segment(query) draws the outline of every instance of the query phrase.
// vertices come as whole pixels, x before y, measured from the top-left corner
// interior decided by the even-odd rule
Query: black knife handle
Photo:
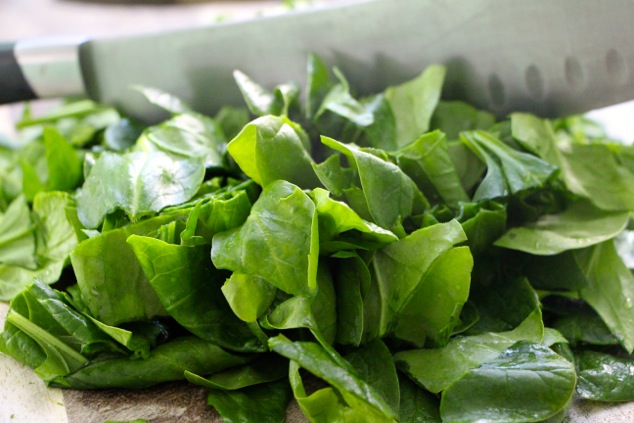
[[[0,104],[10,103],[34,99],[38,97],[29,84],[25,77],[14,53],[15,43],[0,42]]]

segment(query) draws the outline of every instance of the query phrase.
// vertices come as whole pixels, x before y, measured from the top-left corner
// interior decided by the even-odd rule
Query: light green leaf
[[[389,88],[384,92],[396,119],[397,146],[402,147],[407,145],[429,130],[431,118],[440,98],[446,70],[443,66],[434,65],[428,67],[417,78],[395,87]]]
[[[295,184],[303,188],[313,188],[320,185],[319,181],[312,168],[314,162],[305,146],[306,135],[300,127],[286,118],[271,116],[264,116],[253,121],[244,127],[240,133],[228,144],[228,151],[246,175],[262,186],[265,186],[274,181],[282,179]]]

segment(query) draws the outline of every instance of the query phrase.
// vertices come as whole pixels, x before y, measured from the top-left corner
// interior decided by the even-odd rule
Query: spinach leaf
[[[293,84],[285,84],[277,87],[271,92],[258,84],[245,74],[239,71],[234,71],[233,76],[240,90],[251,113],[257,116],[273,115],[278,116],[287,116],[289,112],[289,107],[297,101],[299,92],[298,87]]]
[[[438,399],[432,394],[421,388],[405,377],[399,377],[399,389],[401,396],[400,413],[399,417],[401,423],[441,423],[439,408],[440,405]]]
[[[34,228],[29,207],[24,196],[20,196],[13,201],[4,213],[0,213],[0,263],[20,266],[32,269],[36,267],[35,256],[35,241]]]
[[[44,140],[46,151],[46,160],[48,172],[48,179],[46,183],[47,190],[53,190],[68,191],[73,190],[79,185],[83,178],[83,163],[77,152],[64,138],[58,131],[52,128],[44,128]]]
[[[135,152],[121,155],[113,153],[105,152],[99,158],[92,168],[83,186],[77,195],[78,218],[86,228],[96,228],[106,215],[121,208],[132,221],[138,221],[141,217],[155,213],[168,206],[188,201],[197,191],[204,177],[204,167],[199,159],[174,159],[162,152],[148,153]],[[105,180],[109,181],[106,185]]]
[[[316,376],[328,382],[341,397],[346,405],[353,409],[358,409],[365,414],[366,419],[379,422],[390,422],[397,417],[395,412],[381,395],[370,385],[359,377],[351,366],[341,367],[341,360],[336,360],[318,344],[310,342],[292,342],[282,335],[269,339],[269,346],[275,352],[292,360]],[[329,394],[328,407],[332,407],[335,396],[334,391],[330,390],[324,393]],[[305,396],[299,381],[291,382],[291,386],[296,385],[295,391],[299,388],[300,397]],[[343,414],[347,411],[332,410]],[[344,420],[326,420],[330,421],[346,421]],[[294,376],[299,379],[299,374]],[[335,404],[339,403],[338,399]]]
[[[263,278],[281,290],[292,295],[310,294],[316,287],[318,243],[317,215],[314,204],[310,198],[296,186],[284,181],[276,181],[264,187],[262,194],[253,206],[251,213],[244,224],[238,228],[216,234],[213,239],[211,255],[213,263],[217,268],[226,269]]]
[[[600,316],[628,353],[634,352],[634,277],[628,268],[623,263],[616,252],[613,241],[606,241],[591,247],[575,251],[575,258],[581,270],[586,277],[587,285],[580,290],[580,295]]]
[[[443,392],[440,410],[443,421],[474,421],[484,419],[493,422],[531,422],[543,420],[555,415],[569,403],[575,390],[576,378],[574,365],[548,348],[541,345],[521,342],[506,350],[499,357],[485,363],[481,366],[470,370],[462,377],[451,385]]]
[[[322,143],[346,156],[352,165],[357,171],[360,181],[364,201],[375,223],[384,228],[390,230],[398,235],[403,235],[402,223],[405,219],[413,214],[419,213],[429,206],[428,202],[412,180],[394,164],[351,144],[344,144],[330,138],[322,137]],[[355,208],[353,203],[351,207],[361,215],[364,213]]]
[[[536,222],[519,227],[512,228],[495,242],[496,246],[527,252],[536,255],[554,255],[568,250],[582,248],[597,244],[613,238],[625,229],[629,220],[629,212],[609,212],[598,209],[586,201],[577,201],[571,205],[563,213],[543,216]]]
[[[360,377],[377,391],[387,403],[393,411],[398,412],[400,404],[399,380],[391,353],[385,344],[380,339],[375,339],[362,347],[348,354],[344,357],[352,366]]]
[[[267,311],[273,302],[277,293],[277,289],[263,278],[234,272],[221,288],[222,292],[227,300],[230,307],[233,312],[237,317],[246,322],[254,322]]]
[[[70,255],[72,265],[81,293],[81,297],[93,316],[107,325],[116,325],[120,323],[148,319],[167,314],[144,274],[142,268],[131,247],[126,241],[131,234],[146,235],[157,230],[160,226],[175,219],[168,215],[162,215],[139,223],[108,231],[80,243]]]
[[[226,148],[225,138],[221,128],[215,121],[206,116],[192,113],[177,115],[159,125],[148,127],[138,139],[135,150],[149,152],[160,151],[173,155],[177,158],[203,159],[206,168],[222,169],[226,167],[224,155]]]
[[[356,253],[348,257],[336,257],[330,266],[333,270],[337,319],[336,341],[341,344],[359,346],[363,338],[364,327],[369,323],[364,318],[364,299],[370,287],[371,277],[367,264]]]
[[[236,391],[251,386],[263,384],[280,380],[288,375],[289,362],[284,358],[275,354],[266,354],[246,365],[232,368],[212,374],[206,378],[196,375],[188,371],[185,372],[185,377],[192,383],[215,390]]]
[[[446,134],[449,140],[459,140],[460,133],[464,131],[475,130],[487,130],[493,126],[495,122],[495,118],[493,114],[476,108],[468,104],[461,101],[440,101],[435,108],[430,124],[430,129],[437,129]]]
[[[303,188],[313,188],[320,185],[315,173],[312,168],[313,160],[306,148],[307,140],[306,135],[300,127],[286,118],[273,116],[264,116],[253,121],[244,127],[240,133],[228,144],[228,151],[244,173],[263,187],[277,180],[282,179],[295,184]],[[285,160],[279,160],[282,155]]]
[[[287,381],[284,380],[245,388],[237,391],[211,390],[208,395],[208,404],[214,407],[219,413],[225,422],[229,423],[250,422],[273,423],[283,423],[286,419],[286,407],[291,398],[291,390]]]
[[[262,351],[263,347],[244,323],[233,314],[221,291],[222,284],[227,277],[226,272],[221,272],[213,268],[209,255],[208,245],[185,246],[169,244],[163,241],[144,236],[132,234],[127,240],[139,262],[148,281],[165,310],[183,327],[198,337],[230,350],[247,352]]]
[[[195,337],[186,336],[174,339],[153,349],[148,358],[132,360],[126,357],[105,358],[92,361],[69,375],[56,378],[51,382],[51,386],[78,389],[130,388],[137,389],[144,388],[168,381],[183,380],[185,371],[197,374],[209,374],[247,363],[253,358],[248,356],[231,353],[224,350],[216,345]]]
[[[526,190],[543,187],[556,175],[557,168],[537,157],[527,153],[515,150],[489,133],[482,131],[470,131],[461,133],[461,140],[487,165],[487,173],[475,192],[473,199],[475,201],[500,198]]]
[[[307,61],[307,80],[305,102],[305,117],[310,120],[316,113],[333,84],[330,79],[330,76],[328,68],[322,59],[317,54],[309,54]]]
[[[317,272],[317,289],[310,295],[294,296],[278,305],[267,315],[263,319],[262,324],[265,328],[274,329],[285,329],[308,328],[324,347],[330,350],[336,336],[337,321],[335,295],[332,277],[326,266],[320,265]]]
[[[468,202],[469,198],[462,186],[457,172],[449,155],[447,141],[445,135],[437,130],[422,135],[410,144],[394,153],[398,164],[404,172],[414,180],[426,197],[437,203],[442,202],[453,207],[457,206],[459,202]]]
[[[561,168],[562,177],[570,191],[588,199],[601,209],[613,211],[634,210],[634,175],[625,158],[631,148],[618,146],[607,143],[582,143],[568,140],[554,131],[552,123],[526,114],[512,114],[512,120],[513,136],[527,148],[537,154],[545,160]],[[602,169],[598,173],[595,169]]]
[[[42,282],[36,281],[12,300],[4,330],[0,339],[0,350],[32,367],[38,375],[47,382],[59,376],[64,376],[88,363],[88,357],[103,351],[108,351],[121,354],[125,351],[86,317],[72,308],[61,294],[53,290]]]
[[[130,119],[123,118],[118,121],[108,126],[104,132],[103,139],[103,144],[108,148],[115,151],[124,151],[134,146],[141,135],[144,129],[141,125]]]
[[[397,236],[391,232],[363,219],[345,203],[332,199],[329,192],[320,188],[316,188],[309,194],[315,203],[318,216],[320,251],[324,252],[332,250],[342,246],[346,243],[352,248],[361,248],[378,247],[398,240]]]
[[[634,396],[632,388],[634,385],[634,376],[632,373],[632,356],[623,358],[604,353],[587,350],[579,352],[576,357],[579,368],[578,379],[577,392],[581,397],[595,401],[617,402],[634,400]]]
[[[366,127],[370,125],[374,122],[374,118],[373,113],[357,100],[352,97],[349,85],[343,74],[335,67],[334,72],[340,82],[332,86],[324,98],[313,119],[318,120],[327,112],[332,113],[349,121],[360,127]]]
[[[388,245],[377,251],[373,261],[373,265],[382,298],[381,317],[381,335],[396,329],[396,336],[420,346],[424,343],[427,336],[439,342],[451,333],[462,306],[467,299],[472,261],[470,253],[463,249],[442,258],[443,254],[451,250],[455,244],[465,241],[466,237],[459,223],[455,220],[445,224],[439,224],[418,230],[399,241]],[[451,280],[438,279],[445,265],[456,266],[456,272],[450,272],[445,275]],[[416,322],[417,329],[407,327],[408,320]],[[437,264],[439,269],[434,269]]]
[[[396,138],[398,147],[404,147],[429,130],[431,118],[440,98],[446,70],[443,66],[434,65],[426,68],[422,74],[414,79],[398,86],[387,88],[385,95],[396,118]]]
[[[453,338],[444,348],[408,350],[399,352],[394,355],[396,366],[416,382],[432,393],[438,393],[445,390],[470,370],[494,359],[504,351],[519,341],[541,342],[544,331],[540,310],[536,308],[521,324],[511,331],[505,332],[491,332],[480,335]],[[434,367],[428,364],[434,362]]]

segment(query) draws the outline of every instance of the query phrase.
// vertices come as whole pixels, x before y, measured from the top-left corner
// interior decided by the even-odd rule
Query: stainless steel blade
[[[243,104],[231,73],[238,68],[266,87],[291,80],[304,84],[307,53],[316,52],[330,64],[340,68],[360,94],[372,93],[415,76],[429,64],[440,63],[448,67],[445,98],[466,100],[502,116],[512,111],[529,111],[544,116],[558,116],[581,112],[634,98],[634,3],[630,0],[541,0],[521,1],[499,0],[364,0],[343,5],[236,23],[221,24],[188,30],[118,39],[92,40],[81,47],[82,64],[89,92],[97,99],[114,104],[133,115],[151,119],[158,112],[139,95],[128,88],[134,83],[158,87],[180,96],[202,112],[213,113],[223,104]]]

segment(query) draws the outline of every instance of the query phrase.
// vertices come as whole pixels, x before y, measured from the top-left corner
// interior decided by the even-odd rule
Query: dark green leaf
[[[79,389],[135,388],[144,388],[168,381],[183,380],[185,371],[197,374],[209,374],[244,364],[250,361],[252,357],[230,353],[213,344],[195,337],[180,337],[159,346],[151,352],[148,358],[133,360],[126,357],[118,358],[106,358],[92,361],[84,367],[67,376],[58,378],[52,381],[52,386]]]
[[[291,398],[291,391],[287,380],[249,387],[238,391],[209,390],[208,403],[218,411],[225,423],[245,423],[249,422],[268,423],[283,423],[286,419],[286,407]]]
[[[496,359],[486,362],[480,367],[470,370],[462,378],[455,382],[443,392],[440,411],[443,421],[461,422],[485,420],[491,422],[509,423],[532,422],[543,420],[555,415],[569,403],[573,395],[576,382],[574,365],[546,347],[537,344],[519,343],[505,351]]]

